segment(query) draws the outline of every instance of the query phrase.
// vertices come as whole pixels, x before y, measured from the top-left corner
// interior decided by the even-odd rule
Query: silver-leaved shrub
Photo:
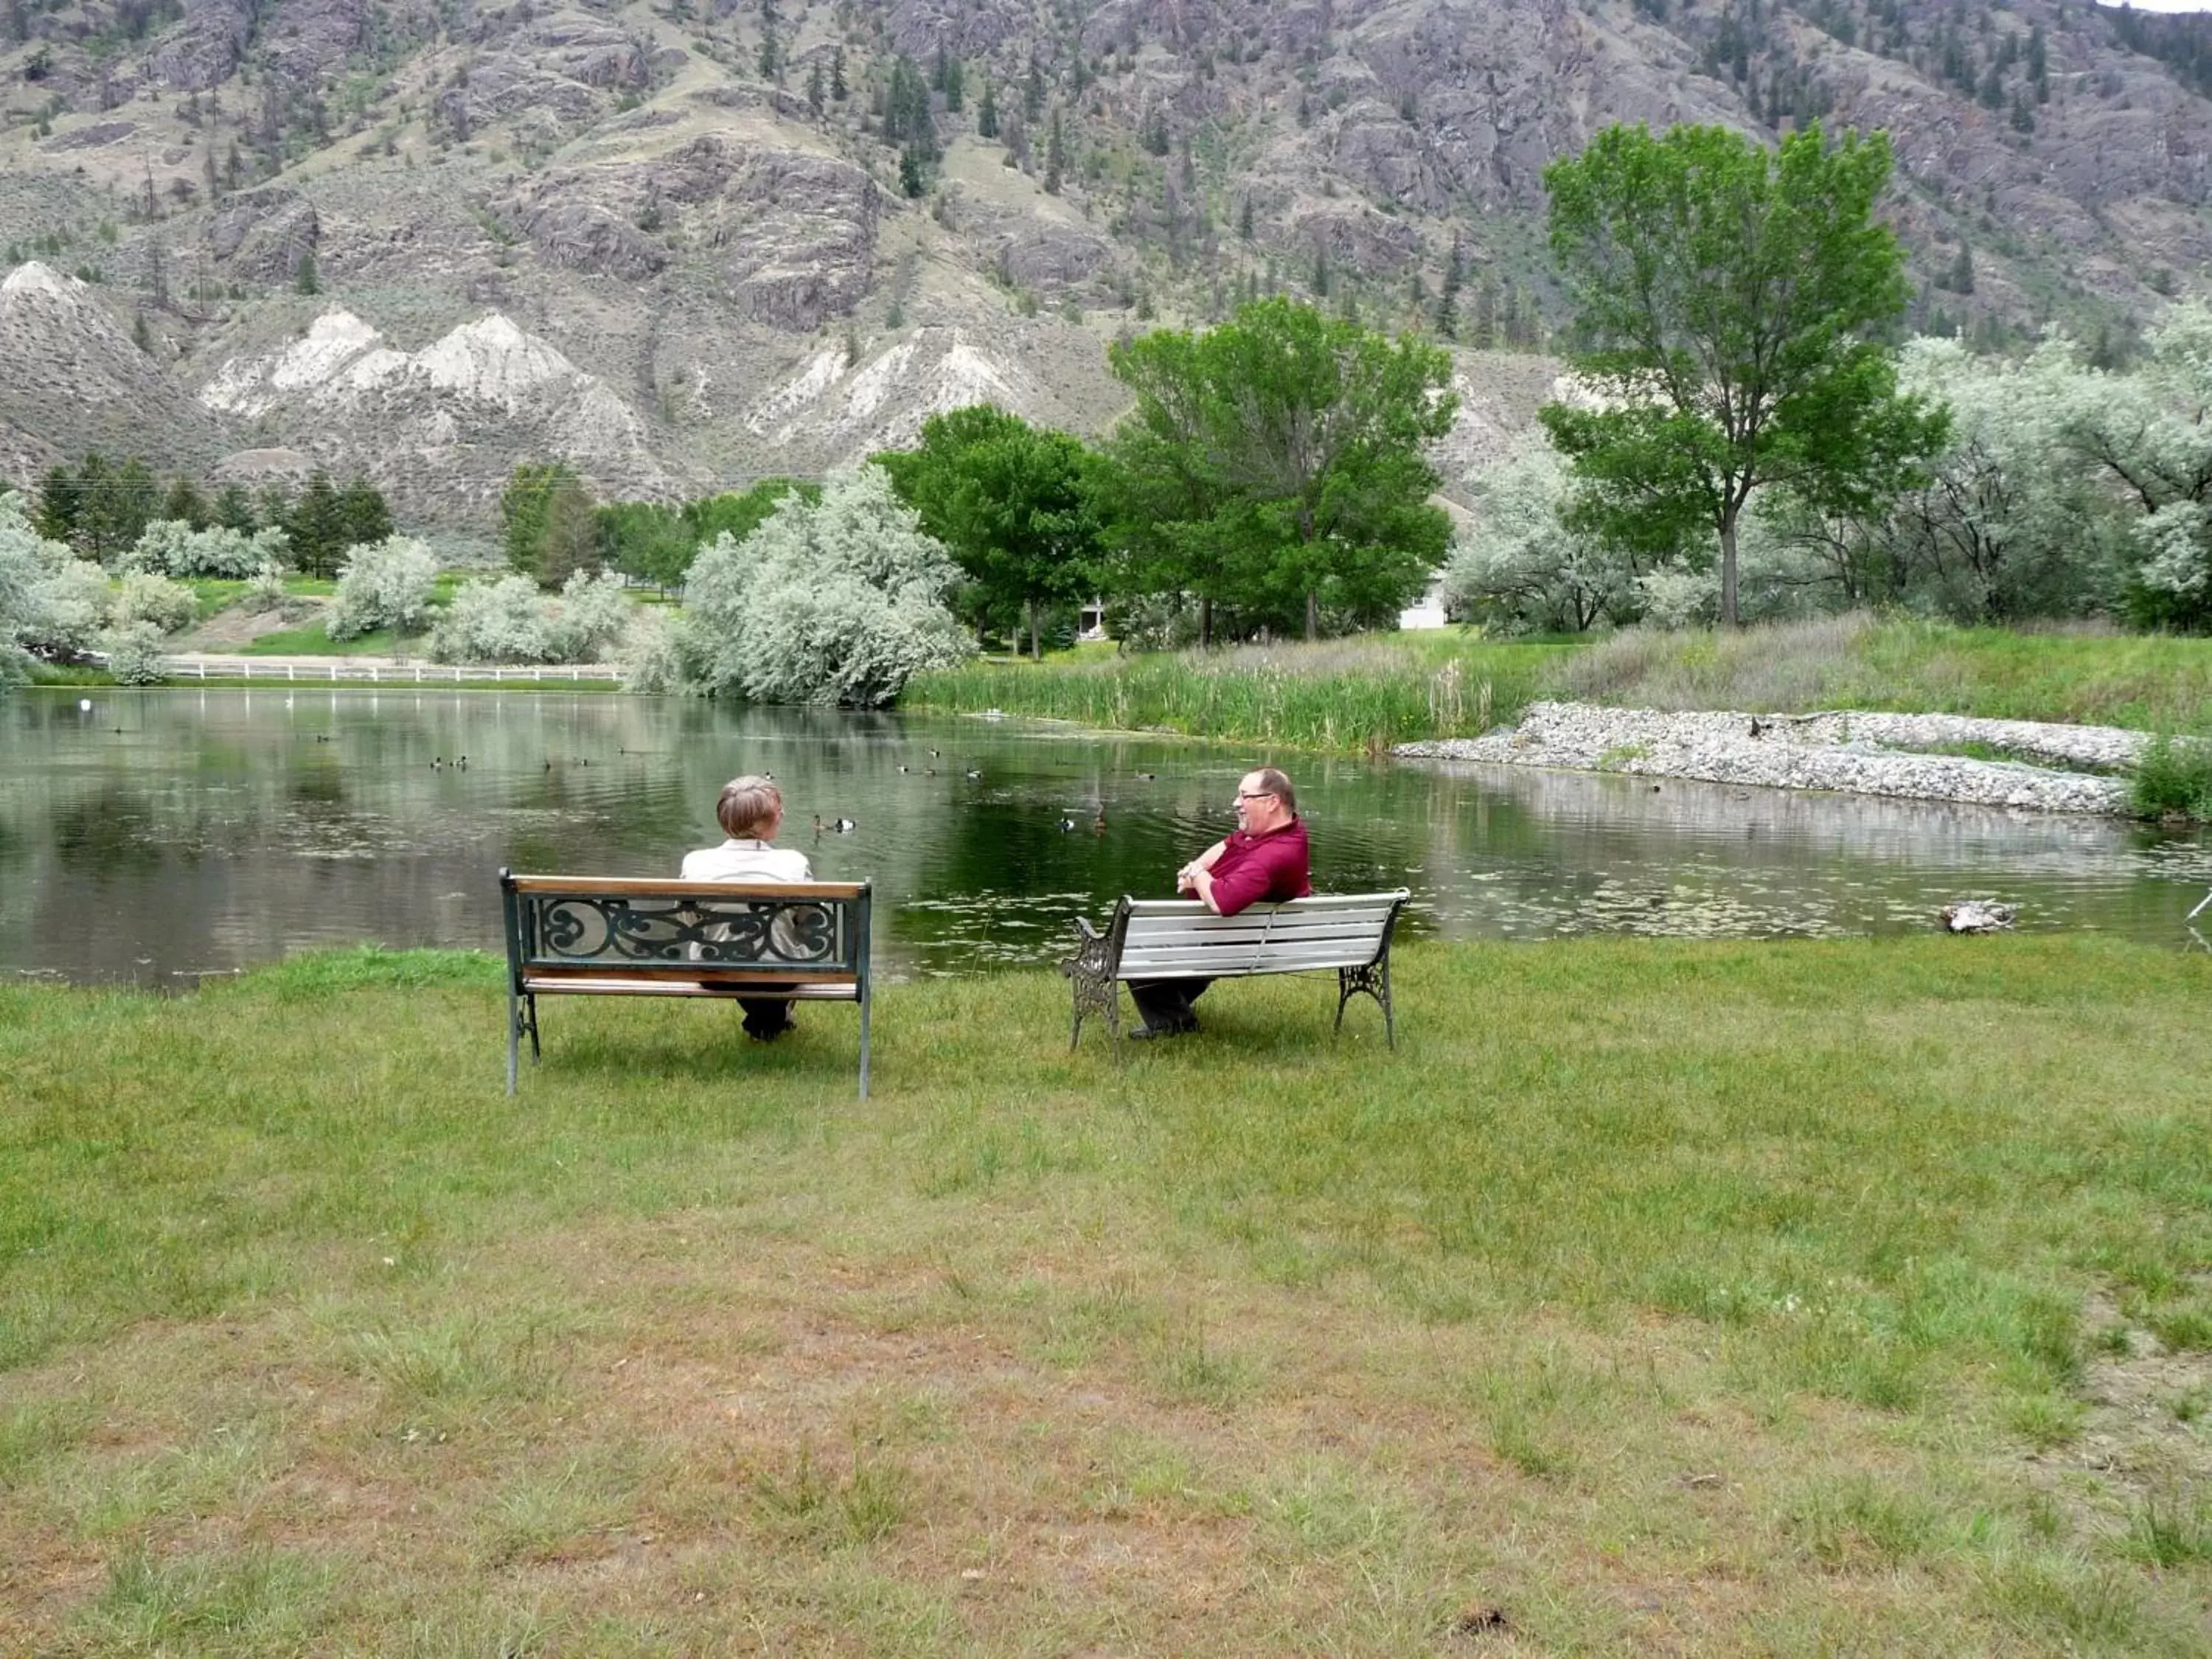
[[[552,637],[547,605],[532,579],[512,574],[495,580],[465,582],[453,594],[431,630],[428,648],[434,660],[454,663],[524,664],[549,661]]]
[[[156,684],[162,680],[161,632],[151,623],[136,620],[116,627],[100,635],[100,647],[106,655],[108,671],[117,684],[143,685]]]
[[[629,625],[635,610],[621,575],[609,570],[593,574],[579,570],[571,574],[562,588],[559,605],[550,627],[551,660],[566,663],[599,662],[611,655]]]
[[[173,634],[191,626],[198,617],[198,602],[191,590],[184,584],[149,571],[134,571],[123,577],[110,615],[113,628],[120,631],[141,623],[150,626],[159,634]]]
[[[123,554],[118,568],[124,571],[147,570],[177,577],[249,578],[268,562],[282,563],[289,550],[289,539],[282,528],[270,527],[248,534],[219,526],[197,531],[183,520],[156,520],[148,525],[137,542]]]
[[[915,673],[957,662],[973,648],[944,601],[958,574],[944,547],[921,530],[917,515],[898,501],[884,471],[872,465],[832,478],[816,503],[794,493],[740,545],[726,533],[697,556],[687,578],[681,649],[692,681],[704,690],[769,702],[876,707],[890,702]]]
[[[332,641],[343,641],[380,629],[418,630],[424,623],[437,573],[437,561],[427,545],[416,538],[396,534],[379,543],[354,545],[339,575],[325,618],[325,631]]]
[[[78,658],[98,648],[100,636],[112,613],[115,598],[106,572],[94,562],[66,556],[33,586],[29,616],[21,635],[22,644],[51,658]]]

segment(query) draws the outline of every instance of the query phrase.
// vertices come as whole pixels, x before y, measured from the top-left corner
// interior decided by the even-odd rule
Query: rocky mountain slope
[[[2212,52],[2199,25],[2043,0],[1978,8],[1923,0],[0,0],[0,240],[12,270],[0,299],[0,475],[21,476],[94,443],[186,467],[270,451],[378,477],[405,516],[479,527],[514,461],[565,453],[605,492],[663,495],[780,471],[812,472],[908,436],[930,410],[987,398],[1073,430],[1102,430],[1121,404],[1103,348],[1121,331],[1221,316],[1243,295],[1278,288],[1458,343],[1468,412],[1443,459],[1458,470],[1493,452],[1550,388],[1540,343],[1558,309],[1541,251],[1542,168],[1612,119],[1719,121],[1765,134],[1812,117],[1892,131],[1900,165],[1888,210],[1914,252],[1917,326],[1969,330],[1994,343],[2057,319],[2121,350],[2130,331],[2212,264],[2205,207],[2212,154]]]

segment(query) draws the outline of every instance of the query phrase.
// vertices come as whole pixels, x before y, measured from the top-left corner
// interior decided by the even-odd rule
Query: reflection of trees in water
[[[1160,739],[955,719],[908,719],[596,695],[214,690],[148,694],[79,719],[73,702],[33,696],[0,703],[0,962],[116,975],[254,962],[307,943],[459,944],[498,948],[497,867],[617,875],[675,875],[684,852],[721,839],[712,810],[721,782],[744,770],[774,772],[788,806],[784,842],[807,853],[821,877],[875,883],[884,966],[955,972],[984,961],[1048,961],[1064,947],[1074,915],[1102,915],[1120,892],[1164,896],[1175,866],[1228,830],[1236,779],[1267,755]],[[2031,919],[2063,914],[2162,938],[2204,883],[2180,889],[2132,830],[2113,823],[1856,798],[1808,796],[1609,776],[1279,756],[1298,782],[1322,890],[1413,887],[1415,930],[1528,935],[1578,931],[1751,932],[1868,926],[1972,890],[2027,900]],[[852,836],[811,834],[815,816],[859,820]]]

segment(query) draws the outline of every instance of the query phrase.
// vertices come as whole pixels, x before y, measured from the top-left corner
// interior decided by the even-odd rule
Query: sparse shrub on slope
[[[353,548],[337,581],[325,626],[330,639],[342,641],[380,629],[417,629],[423,624],[436,575],[436,561],[428,547],[416,538],[395,535],[378,543]]]
[[[773,702],[875,708],[891,701],[913,674],[961,660],[973,648],[945,601],[959,573],[943,546],[921,531],[917,515],[898,501],[883,469],[870,465],[832,480],[817,504],[794,495],[741,544],[723,534],[694,562],[687,584],[684,653],[701,689]]]

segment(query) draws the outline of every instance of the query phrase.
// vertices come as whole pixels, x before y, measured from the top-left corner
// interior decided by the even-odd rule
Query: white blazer
[[[795,849],[781,848],[755,838],[731,838],[718,847],[696,850],[684,856],[680,878],[686,880],[723,881],[810,882],[812,878],[810,863],[805,854]]]

